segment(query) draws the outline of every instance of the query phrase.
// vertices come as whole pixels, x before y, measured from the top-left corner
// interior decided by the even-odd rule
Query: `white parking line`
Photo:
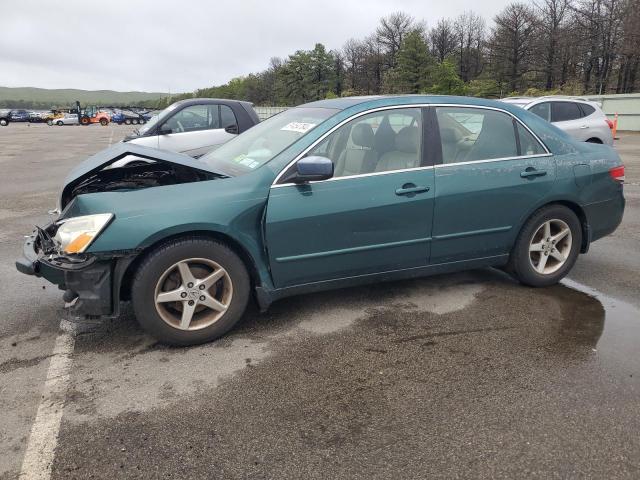
[[[21,479],[48,480],[51,475],[52,464],[57,443],[65,399],[70,377],[70,370],[75,341],[75,337],[72,333],[63,332],[57,337],[47,373],[41,400],[29,438],[19,477]]]
[[[112,129],[109,141],[109,146],[111,146],[113,141],[114,132],[113,129]]]

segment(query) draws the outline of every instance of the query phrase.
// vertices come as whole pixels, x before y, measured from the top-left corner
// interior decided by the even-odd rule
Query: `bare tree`
[[[452,21],[448,19],[440,19],[435,27],[430,31],[429,38],[433,54],[439,62],[443,62],[448,55],[452,54],[456,49],[457,41]]]
[[[640,67],[640,0],[632,0],[627,3],[623,18],[623,30],[620,51],[621,60],[619,66],[616,93],[628,93],[633,92]]]
[[[345,68],[346,82],[347,88],[351,90],[354,93],[358,93],[361,89],[363,83],[362,80],[365,70],[365,63],[367,52],[367,47],[362,41],[354,39],[349,39],[343,47],[343,55]]]
[[[495,71],[501,79],[506,81],[511,92],[524,87],[522,79],[524,75],[532,69],[532,61],[538,24],[534,10],[529,5],[522,3],[511,3],[494,18],[495,25],[491,39],[492,49],[492,59]]]
[[[607,90],[610,76],[614,63],[617,57],[617,49],[622,31],[623,17],[626,5],[625,0],[580,0],[573,8],[575,23],[581,27],[580,31],[582,35],[582,55],[583,63],[582,67],[583,87],[586,92],[594,91],[599,94]]]
[[[396,12],[382,18],[376,32],[377,41],[385,49],[385,53],[387,57],[387,66],[394,69],[397,59],[397,54],[407,33],[413,30],[415,26],[415,21],[413,17],[406,13],[402,12]]]
[[[540,44],[542,52],[543,62],[543,69],[545,76],[545,89],[550,90],[555,86],[558,62],[560,57],[561,37],[569,11],[568,0],[544,0],[534,4],[540,20],[539,21],[541,40]]]
[[[463,81],[467,82],[478,76],[482,72],[483,64],[482,56],[484,43],[486,34],[486,24],[484,19],[473,12],[469,11],[462,14],[454,21],[453,25],[457,41],[457,49],[459,68],[459,74]]]
[[[377,35],[371,35],[365,38],[364,44],[366,49],[365,62],[365,74],[366,88],[365,92],[368,94],[379,94],[382,90],[382,84],[385,65],[385,57],[384,48]]]

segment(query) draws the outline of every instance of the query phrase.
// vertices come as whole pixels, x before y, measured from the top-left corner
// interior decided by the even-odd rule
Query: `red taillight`
[[[612,129],[613,131],[614,126],[614,122],[612,121],[613,120],[607,119],[605,120],[610,129]]]
[[[615,167],[609,170],[610,175],[614,180],[618,182],[623,183],[625,179],[625,169],[624,165],[616,167]]]

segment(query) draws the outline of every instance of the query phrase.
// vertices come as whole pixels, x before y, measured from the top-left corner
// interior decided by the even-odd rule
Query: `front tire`
[[[135,274],[132,289],[132,303],[137,320],[145,330],[163,343],[182,346],[198,344],[214,340],[225,334],[240,320],[247,306],[250,290],[250,280],[243,261],[224,243],[201,237],[189,237],[170,241],[153,251],[142,263]]]
[[[55,123],[59,126],[63,126],[63,122],[62,121],[58,121]]]
[[[568,274],[577,259],[582,241],[582,230],[580,221],[572,210],[562,205],[551,205],[542,208],[533,214],[522,228],[512,251],[508,268],[518,279],[521,283],[534,287],[542,287],[555,284]]]
[[[9,122],[7,121],[9,120],[4,119],[0,119],[0,126],[7,126]]]

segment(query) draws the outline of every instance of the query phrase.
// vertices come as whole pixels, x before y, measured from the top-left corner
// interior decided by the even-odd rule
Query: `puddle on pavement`
[[[604,295],[596,290],[569,279],[564,279],[561,285],[548,289],[561,300],[562,307],[561,338],[575,345],[591,346],[593,352],[597,353],[600,362],[605,366],[609,362],[617,368],[623,368],[628,371],[630,376],[637,370],[640,363],[640,310],[625,302]]]

